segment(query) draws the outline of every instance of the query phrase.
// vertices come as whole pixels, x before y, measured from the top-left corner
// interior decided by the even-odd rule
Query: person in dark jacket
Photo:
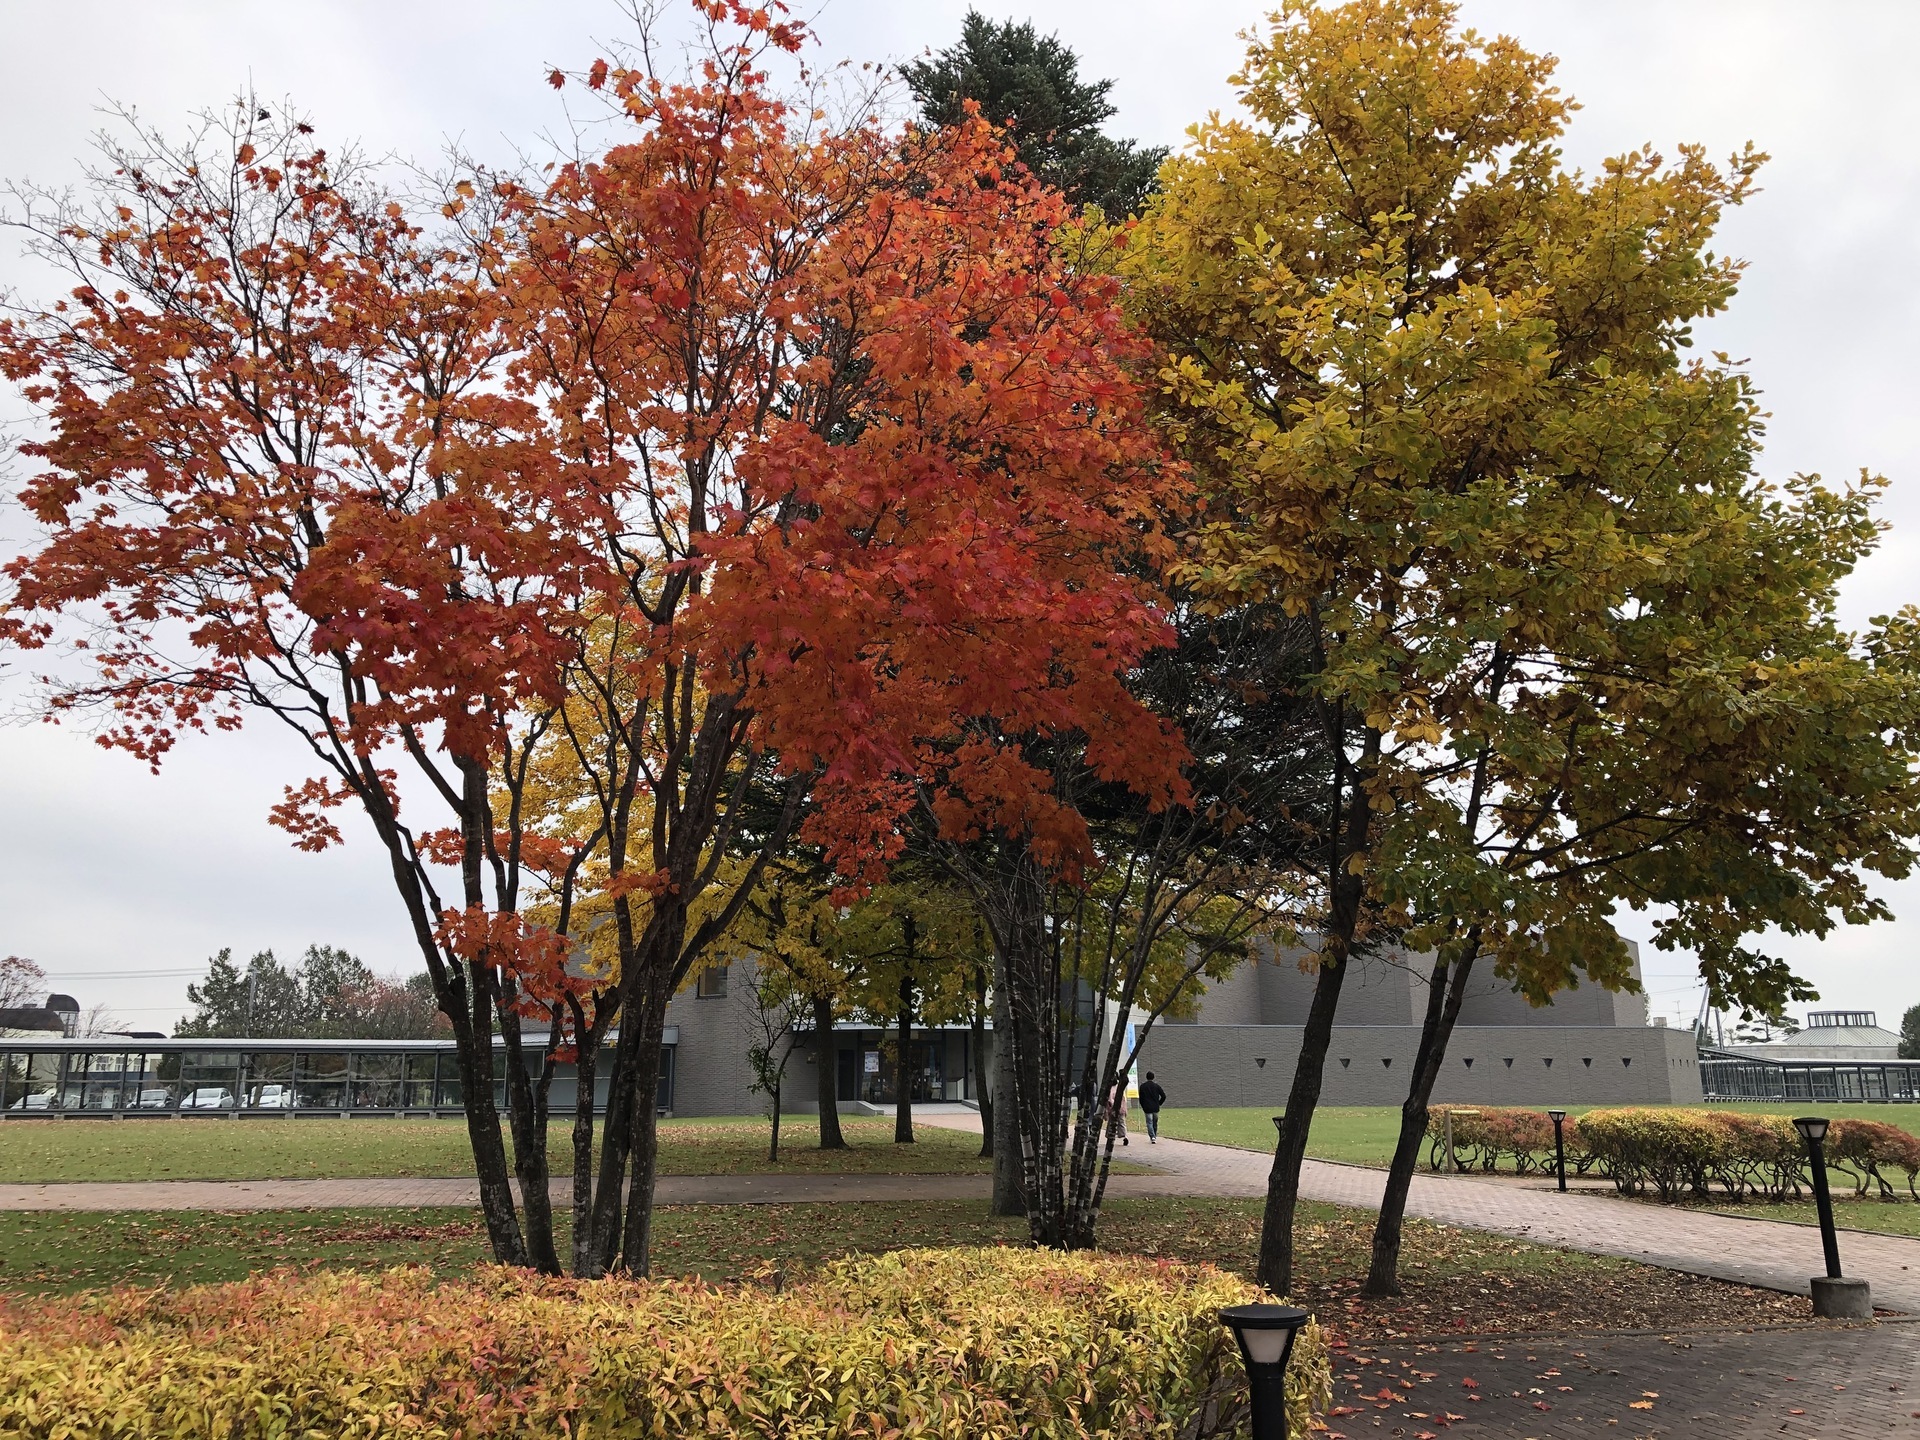
[[[1158,1114],[1166,1099],[1166,1090],[1155,1081],[1154,1072],[1147,1072],[1144,1081],[1138,1091],[1138,1102],[1145,1118],[1145,1127],[1150,1143],[1157,1143]]]

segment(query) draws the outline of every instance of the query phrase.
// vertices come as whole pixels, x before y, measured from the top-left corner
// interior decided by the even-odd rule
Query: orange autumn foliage
[[[0,368],[43,412],[20,498],[43,532],[9,567],[0,639],[27,648],[77,642],[48,685],[51,712],[102,715],[102,740],[158,765],[182,733],[265,713],[294,730],[318,775],[296,777],[273,818],[308,850],[339,842],[333,811],[353,800],[387,850],[412,930],[467,1063],[478,1137],[493,1126],[491,1033],[500,1026],[517,1076],[522,1018],[551,1023],[548,1056],[595,1044],[619,1018],[614,1094],[651,1092],[640,1041],[797,823],[855,885],[872,882],[898,848],[903,812],[925,796],[950,835],[1002,831],[1068,873],[1088,852],[1084,825],[1022,748],[1032,737],[1080,736],[1091,767],[1162,802],[1181,796],[1180,739],[1129,696],[1122,677],[1164,635],[1153,584],[1186,483],[1146,423],[1134,340],[1101,264],[1083,263],[1061,199],[1018,171],[984,123],[904,136],[870,120],[826,125],[772,93],[763,62],[803,33],[768,11],[702,0],[712,50],[681,79],[597,64],[585,78],[623,126],[616,144],[557,167],[539,188],[477,174],[450,184],[434,213],[417,213],[312,143],[305,127],[242,110],[212,155],[143,137],[90,212],[46,215],[39,243],[80,281],[60,305],[0,322]],[[531,884],[593,888],[617,922],[619,962],[586,1000],[569,974],[573,891],[546,929],[523,916]],[[530,755],[565,733],[602,812],[580,834],[541,831],[521,808]],[[788,797],[743,868],[719,879],[756,786]],[[617,1104],[602,1135],[605,1195],[622,1193],[635,1106]],[[498,1255],[518,1261],[512,1216],[487,1211]],[[603,1210],[595,1242],[611,1264],[621,1227]],[[508,1087],[515,1124],[529,1123],[517,1078]]]

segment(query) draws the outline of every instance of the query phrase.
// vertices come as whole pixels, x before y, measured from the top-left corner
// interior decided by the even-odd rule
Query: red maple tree
[[[46,416],[21,495],[44,535],[8,568],[5,638],[26,647],[70,641],[84,663],[49,681],[53,713],[100,711],[102,740],[158,765],[181,731],[274,715],[303,740],[316,769],[274,814],[304,848],[336,843],[335,807],[357,805],[382,843],[456,1045],[489,1235],[501,1261],[559,1270],[547,1195],[547,1093],[563,1060],[580,1066],[573,1144],[575,1272],[646,1269],[665,1005],[722,938],[766,862],[802,830],[858,885],[896,853],[904,810],[926,798],[952,834],[990,826],[1067,870],[1086,852],[1084,826],[1010,736],[1072,732],[1104,775],[1169,798],[1179,794],[1179,739],[1128,696],[1121,677],[1163,634],[1142,575],[1165,547],[1157,525],[1182,484],[1145,423],[1111,281],[1072,260],[1060,198],[1017,173],[985,124],[901,136],[869,118],[835,126],[774,96],[763,63],[803,34],[764,11],[702,0],[709,47],[687,78],[596,64],[582,79],[624,116],[626,135],[599,155],[558,167],[541,188],[477,175],[449,184],[437,217],[421,216],[312,144],[306,127],[250,105],[178,149],[143,134],[99,183],[97,210],[40,215],[40,244],[79,280],[67,301],[0,323],[0,365]],[[583,799],[560,824],[535,796],[539,766],[561,754]],[[524,1205],[515,1210],[495,1092],[497,1031]],[[440,813],[425,827],[402,815],[401,796]]]

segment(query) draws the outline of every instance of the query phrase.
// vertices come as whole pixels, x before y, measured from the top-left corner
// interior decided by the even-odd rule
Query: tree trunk
[[[831,997],[821,994],[812,997],[816,1060],[816,1077],[819,1112],[819,1149],[846,1149],[837,1109],[837,1053],[834,1028],[834,1008]]]
[[[542,1074],[537,1083],[530,1082],[518,1015],[513,1012],[510,993],[501,1015],[510,1123],[514,1141],[514,1171],[520,1183],[520,1199],[529,1264],[543,1274],[562,1274],[554,1238],[548,1156],[549,1091],[553,1073],[543,1051]]]
[[[993,1109],[994,1103],[990,1088],[990,1073],[985,1055],[987,988],[985,965],[975,963],[975,1002],[971,1019],[970,1054],[972,1060],[973,1086],[982,1126],[981,1158],[994,1155]]]
[[[896,1109],[895,1144],[915,1144],[912,1116],[912,1095],[911,1038],[914,1001],[914,988],[910,974],[903,974],[899,989],[899,1014],[897,1030],[897,1050],[895,1070]],[[907,923],[909,953],[913,944],[913,921],[909,915]]]
[[[1019,1131],[1014,1105],[1012,1018],[1004,957],[995,955],[993,1076],[992,1091],[997,1112],[993,1135],[993,1156],[992,1213],[1001,1216],[1025,1216],[1026,1210]]]
[[[1403,1103],[1400,1129],[1374,1234],[1369,1272],[1362,1293],[1374,1298],[1401,1294],[1397,1273],[1403,1232],[1405,1207],[1427,1128],[1429,1103],[1461,1007],[1477,944],[1450,965],[1444,958],[1436,958],[1408,1100]]]
[[[498,1110],[494,1100],[491,1044],[474,1044],[469,1031],[469,1041],[456,1047],[456,1060],[461,1077],[465,1116],[475,1164],[482,1212],[494,1258],[500,1264],[525,1267],[529,1261],[513,1197]]]
[[[781,1084],[777,1078],[771,1088],[772,1114],[769,1159],[770,1164],[777,1164],[779,1156],[779,1145],[781,1118]]]
[[[1006,1038],[1011,1055],[1009,1101],[999,1116],[1000,1127],[1013,1131],[1021,1166],[1021,1185],[1029,1226],[1029,1237],[1036,1246],[1060,1249],[1064,1242],[1064,1192],[1062,1157],[1065,1140],[1067,1083],[1063,1070],[1061,1005],[1056,940],[1045,928],[1043,912],[1036,906],[1022,905],[1010,929],[1012,938],[1006,966],[1009,1022]]]
[[[600,1273],[593,1244],[592,1209],[593,1159],[596,1099],[598,1035],[579,1034],[578,1039],[576,1069],[576,1104],[573,1128],[572,1271],[577,1278],[596,1278]]]
[[[525,1267],[529,1261],[509,1179],[509,1165],[492,1084],[492,1003],[485,970],[478,965],[442,962],[425,893],[410,850],[383,790],[373,789],[364,797],[378,834],[389,853],[390,869],[408,915],[440,1007],[454,1033],[456,1062],[462,1089],[462,1105],[478,1180],[480,1206],[494,1260],[499,1264]]]
[[[657,1171],[658,1143],[657,1087],[662,1048],[659,1025],[655,1023],[641,1045],[634,1069],[636,1078],[631,1136],[631,1177],[627,1194],[619,1268],[627,1274],[642,1279],[650,1274],[651,1227]]]
[[[1346,955],[1323,961],[1318,975],[1294,1075],[1270,1173],[1261,1235],[1257,1279],[1275,1295],[1285,1297],[1291,1290],[1292,1236],[1300,1177],[1309,1130],[1322,1088],[1324,1067],[1341,988],[1351,961]]]
[[[1261,1235],[1257,1279],[1275,1295],[1284,1297],[1291,1289],[1294,1221],[1306,1144],[1323,1085],[1323,1073],[1341,990],[1352,960],[1366,894],[1364,873],[1356,873],[1351,862],[1367,853],[1371,818],[1367,785],[1379,757],[1380,735],[1367,731],[1360,764],[1350,767],[1345,755],[1345,710],[1331,706],[1327,726],[1335,759],[1331,788],[1333,810],[1328,843],[1329,918],[1321,963],[1271,1167]]]
[[[655,1145],[656,1111],[665,1012],[670,999],[675,968],[669,957],[678,956],[684,933],[685,917],[683,912],[650,925],[641,945],[635,946],[631,981],[624,975],[619,1024],[600,1150],[599,1173],[593,1209],[593,1239],[602,1274],[624,1265],[632,1249],[633,1201],[651,1206],[653,1156],[649,1152],[644,1168],[639,1164],[638,1147]],[[637,1180],[643,1173],[648,1177],[644,1189]],[[641,1238],[644,1244],[649,1230],[643,1224]]]

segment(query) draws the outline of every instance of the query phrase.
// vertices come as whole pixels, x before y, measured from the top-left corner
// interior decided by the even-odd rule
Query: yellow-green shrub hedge
[[[782,1294],[757,1286],[718,1289],[691,1282],[549,1282],[502,1270],[460,1283],[438,1283],[425,1272],[280,1274],[186,1291],[122,1292],[12,1308],[0,1316],[0,1435],[64,1440],[307,1437],[849,1437],[895,1440],[1225,1434],[1243,1415],[1246,1391],[1238,1355],[1215,1310],[1253,1298],[1250,1287],[1214,1269],[1118,1257],[993,1249],[910,1251],[837,1263]],[[1312,1327],[1302,1335],[1290,1375],[1296,1433],[1327,1400],[1330,1380],[1325,1344]]]
[[[1783,1116],[1711,1110],[1631,1107],[1592,1111],[1581,1118],[1581,1137],[1620,1190],[1639,1194],[1650,1188],[1663,1202],[1710,1195],[1716,1185],[1728,1195],[1780,1199],[1800,1195],[1802,1185],[1810,1183],[1804,1145],[1790,1119]],[[1867,1120],[1834,1120],[1825,1146],[1829,1164],[1854,1180],[1859,1194],[1876,1182],[1884,1198],[1895,1197],[1888,1172],[1905,1174],[1909,1192],[1920,1199],[1913,1182],[1920,1171],[1920,1140],[1893,1125]]]

